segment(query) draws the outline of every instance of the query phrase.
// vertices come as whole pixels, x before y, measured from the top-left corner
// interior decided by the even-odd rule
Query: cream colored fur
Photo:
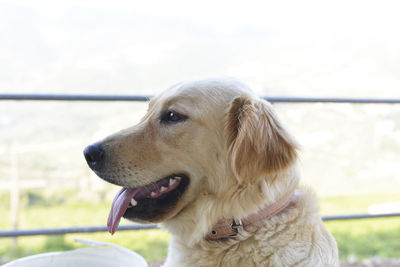
[[[269,103],[252,94],[246,86],[234,79],[211,79],[199,81],[183,82],[168,89],[151,100],[147,114],[138,125],[113,135],[103,142],[119,168],[109,174],[113,177],[119,177],[126,186],[133,187],[142,186],[156,181],[172,173],[186,172],[190,178],[189,187],[177,204],[166,213],[151,222],[161,222],[161,227],[172,234],[167,260],[165,266],[338,266],[338,252],[335,240],[325,228],[318,213],[317,202],[310,190],[298,186],[300,175],[297,166],[297,144],[281,123]],[[204,237],[215,223],[222,218],[243,218],[259,209],[262,205],[273,203],[292,190],[296,190],[296,194],[289,206],[277,215],[241,231],[237,237],[219,241],[206,241]],[[160,125],[159,121],[160,113],[166,110],[172,110],[188,117],[187,121],[174,125]]]
[[[170,245],[168,258],[164,266],[306,266],[338,266],[338,254],[335,240],[325,228],[317,212],[316,200],[310,191],[306,189],[301,189],[295,199],[285,211],[255,226],[248,228],[235,238],[221,242],[213,242],[202,240],[194,245],[188,245],[182,237],[173,237]]]

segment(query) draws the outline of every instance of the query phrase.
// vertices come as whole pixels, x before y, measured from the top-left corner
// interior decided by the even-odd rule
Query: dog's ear
[[[246,96],[242,96],[233,100],[227,114],[225,130],[227,139],[227,145],[230,163],[234,173],[239,180],[255,178],[265,174],[276,172],[286,168],[296,160],[297,154],[297,145],[295,141],[284,128],[273,110],[271,105],[266,101],[252,98]]]

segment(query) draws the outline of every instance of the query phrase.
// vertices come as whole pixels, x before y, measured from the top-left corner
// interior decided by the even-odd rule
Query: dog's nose
[[[96,143],[86,147],[83,152],[86,160],[89,166],[92,170],[99,170],[103,162],[105,152],[101,145],[101,143]]]

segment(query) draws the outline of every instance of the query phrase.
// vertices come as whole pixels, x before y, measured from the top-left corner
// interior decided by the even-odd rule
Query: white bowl
[[[125,248],[112,244],[101,242],[85,240],[75,240],[77,241],[92,246],[97,246],[94,248],[80,248],[73,251],[45,253],[22,258],[8,263],[1,267],[70,267],[72,266],[77,267],[110,267],[108,266],[117,267],[148,267],[146,260],[138,254]]]

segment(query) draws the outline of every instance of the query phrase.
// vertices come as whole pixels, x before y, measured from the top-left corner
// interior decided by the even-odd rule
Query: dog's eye
[[[187,119],[187,116],[180,114],[174,111],[166,111],[161,117],[161,122],[166,123],[171,123],[169,124],[181,122]]]

